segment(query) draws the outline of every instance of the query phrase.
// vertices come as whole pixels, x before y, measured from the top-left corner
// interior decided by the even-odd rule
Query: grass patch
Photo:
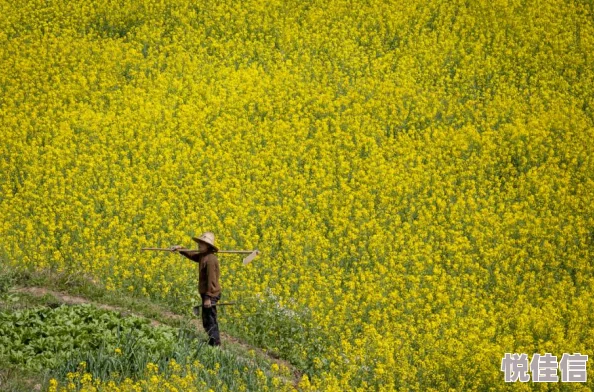
[[[143,377],[149,377],[151,366],[159,370],[159,377],[167,378],[172,375],[171,369],[177,369],[176,378],[189,374],[196,375],[200,388],[207,385],[216,391],[244,387],[248,390],[259,390],[266,385],[278,388],[279,382],[290,385],[293,380],[289,368],[280,368],[259,351],[239,343],[227,342],[224,349],[206,346],[206,334],[192,323],[190,316],[173,314],[162,304],[154,304],[145,299],[128,297],[116,292],[108,292],[85,277],[53,273],[18,271],[2,266],[0,270],[0,363],[2,370],[0,374],[0,390],[20,391],[43,390],[48,388],[50,379],[54,378],[63,386],[74,373],[81,378],[86,372],[95,380],[123,382],[126,378],[143,382]],[[82,297],[91,303],[65,304],[64,299],[82,301]],[[106,305],[116,308],[112,310],[98,308]],[[158,321],[163,325],[153,326],[150,320]]]

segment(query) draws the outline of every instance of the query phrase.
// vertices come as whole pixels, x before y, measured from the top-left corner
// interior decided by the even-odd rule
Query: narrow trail
[[[22,287],[10,290],[17,293],[23,293],[38,297],[42,297],[46,295],[51,295],[61,303],[70,305],[91,304],[101,309],[117,312],[124,316],[135,316],[149,320],[151,326],[160,326],[165,324],[157,320],[152,319],[140,314],[118,306],[109,305],[95,302],[83,297],[70,295],[66,293],[55,291],[42,287]],[[272,353],[265,351],[258,347],[253,346],[241,340],[221,331],[222,348],[224,349],[227,344],[231,343],[240,346],[246,350],[252,350],[272,362],[280,366],[284,366],[290,370],[293,376],[292,382],[295,387],[298,384],[303,374],[289,362],[280,358]],[[173,313],[157,305],[153,305],[151,309],[158,312],[162,317],[178,321],[184,320],[184,316]],[[199,330],[203,329],[201,320],[193,319],[189,322]]]

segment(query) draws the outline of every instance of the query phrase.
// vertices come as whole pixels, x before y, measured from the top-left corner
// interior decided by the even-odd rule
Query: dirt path
[[[41,297],[45,295],[50,295],[54,297],[61,303],[72,305],[87,304],[91,304],[101,309],[118,312],[125,316],[132,315],[149,320],[151,326],[156,326],[163,325],[163,323],[145,316],[128,310],[124,308],[95,302],[83,297],[68,295],[70,294],[50,290],[43,287],[21,287],[11,291],[28,294],[37,297]],[[221,333],[222,347],[224,348],[226,342],[241,346],[244,350],[252,350],[261,356],[280,366],[284,366],[290,370],[293,375],[292,383],[295,387],[301,379],[302,373],[294,367],[287,361],[281,359],[272,353],[263,350],[257,347],[252,346],[241,340],[222,332]],[[157,310],[160,315],[166,318],[176,320],[184,320],[183,316],[171,312],[155,305],[154,310]],[[202,324],[200,320],[192,319],[190,323],[199,330],[202,330]]]

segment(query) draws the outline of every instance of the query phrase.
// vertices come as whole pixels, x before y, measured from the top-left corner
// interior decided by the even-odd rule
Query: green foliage
[[[242,319],[249,330],[252,344],[269,349],[281,357],[285,358],[298,368],[304,371],[311,376],[314,370],[313,359],[318,356],[324,356],[327,343],[333,338],[323,333],[321,328],[313,323],[311,311],[306,308],[295,310],[279,306],[277,297],[267,291],[265,296],[259,296],[259,300],[251,302],[253,311],[245,314]],[[293,349],[297,346],[305,346],[308,350],[297,352]],[[231,325],[232,332],[241,333],[241,331],[235,331]]]
[[[31,390],[31,384],[46,386],[51,377],[66,383],[69,374],[87,372],[95,379],[110,380],[120,384],[127,378],[142,381],[148,368],[156,365],[164,377],[169,377],[172,371],[171,362],[184,369],[179,375],[191,370],[199,384],[212,386],[216,390],[232,389],[236,386],[246,386],[248,390],[259,390],[262,384],[270,384],[273,378],[263,375],[270,372],[270,363],[236,350],[224,350],[207,346],[203,336],[197,332],[194,326],[183,325],[179,328],[163,325],[152,326],[148,319],[132,316],[125,317],[114,311],[101,309],[89,304],[50,307],[37,305],[32,308],[0,312],[0,362],[6,370],[0,373],[0,378],[10,379],[11,390]],[[18,375],[33,374],[32,381],[24,384],[16,381]]]
[[[0,356],[9,358],[10,363],[29,369],[40,371],[47,368],[58,369],[66,369],[73,363],[77,364],[82,360],[89,360],[89,363],[97,363],[90,358],[102,358],[107,353],[114,353],[116,348],[121,348],[123,355],[129,355],[116,364],[129,375],[135,374],[138,370],[142,370],[149,361],[156,363],[180,353],[188,353],[188,340],[196,337],[183,330],[177,331],[173,328],[166,326],[151,327],[148,320],[133,316],[123,318],[116,312],[99,309],[91,305],[85,304],[74,306],[61,306],[55,309],[39,308],[16,311],[12,313],[0,312]],[[114,366],[102,364],[96,369],[104,372],[112,370]],[[131,363],[123,365],[126,361]]]
[[[13,286],[16,279],[12,269],[10,269],[5,265],[0,263],[0,297],[6,295],[9,289]]]

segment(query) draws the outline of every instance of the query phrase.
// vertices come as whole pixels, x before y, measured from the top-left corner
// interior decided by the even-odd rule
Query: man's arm
[[[191,253],[187,251],[181,250],[177,252],[194,262],[198,262],[199,260],[199,254],[194,252]]]
[[[199,255],[200,255],[197,251],[189,250],[185,250],[181,249],[181,246],[177,245],[173,247],[176,248],[175,251],[189,259],[195,262],[199,262]]]

